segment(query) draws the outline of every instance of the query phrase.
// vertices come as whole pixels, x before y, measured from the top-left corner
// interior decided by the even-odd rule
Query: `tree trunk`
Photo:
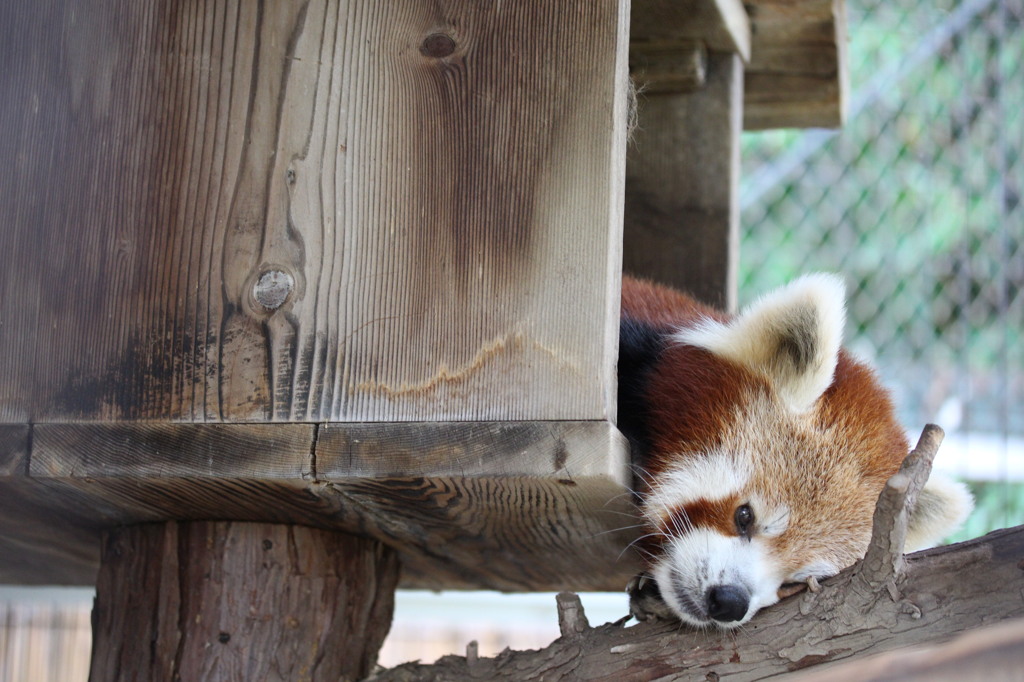
[[[125,680],[354,680],[364,678],[374,666],[377,653],[390,626],[399,567],[395,553],[380,543],[353,536],[299,526],[226,522],[170,522],[121,528],[105,533],[93,615],[94,637],[90,681]]]

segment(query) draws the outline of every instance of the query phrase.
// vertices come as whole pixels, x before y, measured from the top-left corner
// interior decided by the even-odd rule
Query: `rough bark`
[[[580,605],[564,595],[559,600],[562,637],[540,651],[505,652],[494,658],[448,656],[431,665],[408,664],[375,674],[375,682],[478,679],[497,680],[613,680],[617,682],[648,680],[758,680],[809,668],[820,671],[845,661],[915,645],[945,641],[964,631],[1024,615],[1024,526],[998,531],[979,539],[902,557],[908,509],[929,472],[931,459],[941,439],[941,429],[928,427],[916,449],[882,492],[876,512],[871,546],[865,560],[821,584],[819,591],[796,594],[758,614],[747,626],[733,631],[692,631],[675,622],[653,621],[627,628],[615,623],[588,629]],[[1024,669],[1024,653],[1018,655],[1019,669]]]
[[[166,523],[123,527],[105,534],[93,616],[94,643],[90,682],[113,680],[361,680],[373,667],[380,646],[390,626],[399,568],[395,554],[380,543],[344,534],[298,526],[223,522]]]

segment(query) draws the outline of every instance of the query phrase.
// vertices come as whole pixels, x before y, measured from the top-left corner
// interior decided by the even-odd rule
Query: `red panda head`
[[[830,576],[862,557],[869,541],[873,510],[884,483],[897,470],[908,450],[908,442],[894,415],[890,400],[871,370],[839,348],[844,320],[844,289],[839,279],[826,275],[810,275],[764,297],[735,319],[703,317],[688,321],[666,338],[646,381],[648,451],[642,474],[642,512],[650,528],[649,571],[668,607],[684,621],[699,626],[735,627],[748,621],[758,609],[776,602],[782,584]],[[971,500],[962,486],[931,483],[922,494],[918,507],[929,511],[913,514],[909,544],[923,545],[940,538],[965,517]]]

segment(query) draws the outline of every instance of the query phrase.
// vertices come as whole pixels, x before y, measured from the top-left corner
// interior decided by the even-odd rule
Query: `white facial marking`
[[[743,458],[724,453],[716,452],[707,455],[681,459],[679,463],[668,468],[659,475],[649,493],[645,496],[644,513],[653,526],[658,527],[673,510],[701,499],[717,499],[734,495],[746,486],[751,474],[749,461]]]
[[[665,603],[685,622],[700,627],[715,625],[726,628],[737,627],[747,622],[760,609],[777,601],[777,594],[780,583],[771,568],[771,563],[764,547],[756,540],[725,536],[713,530],[697,528],[680,537],[674,537],[666,544],[666,556],[654,566],[652,572]],[[732,586],[749,595],[749,602],[743,616],[730,621],[714,620],[709,613],[708,596],[713,587]]]

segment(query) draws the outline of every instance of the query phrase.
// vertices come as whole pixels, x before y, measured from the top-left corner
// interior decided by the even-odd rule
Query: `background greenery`
[[[848,346],[876,363],[894,393],[907,429],[916,433],[925,422],[937,422],[952,434],[965,434],[960,448],[940,451],[940,458],[995,458],[997,473],[972,484],[980,504],[961,538],[1024,521],[1024,342],[1024,296],[1020,295],[1024,277],[1024,213],[1021,208],[1024,87],[1024,0],[906,1],[848,0],[850,89],[847,123],[841,131],[779,131],[746,134],[743,139],[741,302],[810,270],[836,271],[845,277],[849,292]],[[984,447],[969,436],[985,433]]]

